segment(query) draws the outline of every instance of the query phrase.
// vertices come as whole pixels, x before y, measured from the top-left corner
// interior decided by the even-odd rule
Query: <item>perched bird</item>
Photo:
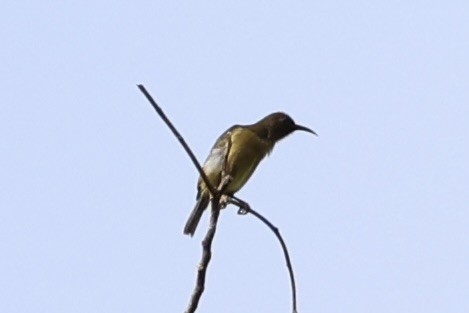
[[[203,169],[213,187],[217,189],[223,177],[230,174],[231,180],[226,187],[224,194],[232,196],[244,186],[262,159],[271,152],[274,146],[277,142],[293,132],[297,130],[307,131],[315,135],[317,135],[314,131],[304,126],[296,124],[291,117],[284,113],[278,112],[269,115],[254,124],[248,125],[235,125],[231,127],[219,137],[212,148],[208,157],[203,165]],[[197,188],[197,202],[186,223],[184,230],[184,234],[193,236],[202,215],[209,203],[211,198],[211,194],[203,180],[199,177]]]

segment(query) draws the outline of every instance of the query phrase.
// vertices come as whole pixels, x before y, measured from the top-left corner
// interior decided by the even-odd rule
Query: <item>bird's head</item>
[[[284,113],[280,112],[276,112],[269,115],[264,118],[257,123],[264,127],[267,132],[267,138],[276,142],[282,139],[290,134],[295,131],[299,130],[304,131],[317,135],[314,131],[304,126],[295,123],[291,117]]]

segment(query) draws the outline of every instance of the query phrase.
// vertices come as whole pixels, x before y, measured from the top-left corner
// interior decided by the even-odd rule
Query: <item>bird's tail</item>
[[[201,195],[197,202],[188,219],[184,228],[184,234],[188,235],[193,236],[198,225],[201,217],[204,211],[208,205],[210,200],[208,196]]]

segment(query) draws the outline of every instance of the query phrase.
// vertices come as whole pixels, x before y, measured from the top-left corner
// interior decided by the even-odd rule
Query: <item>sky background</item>
[[[469,2],[463,1],[327,1],[3,1],[0,5],[0,100],[0,311],[5,313],[122,312],[184,312],[193,288],[208,218],[207,214],[193,239],[182,234],[183,226],[195,202],[197,173],[187,156],[135,85],[142,82],[153,95],[202,161],[215,140],[230,125],[251,123],[274,111],[288,112],[296,121],[317,131],[319,138],[298,132],[279,143],[238,195],[278,226],[289,248],[297,280],[299,312],[413,312],[469,312]],[[231,206],[221,214],[204,292],[198,312],[290,312],[290,284],[280,246],[271,232],[252,216],[239,217]]]

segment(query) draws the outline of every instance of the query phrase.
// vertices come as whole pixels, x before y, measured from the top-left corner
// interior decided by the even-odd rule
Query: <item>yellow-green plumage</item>
[[[203,166],[204,171],[212,185],[217,188],[220,183],[223,176],[230,175],[232,180],[224,191],[226,195],[231,196],[242,188],[249,179],[262,159],[271,152],[276,142],[283,138],[295,130],[303,130],[315,133],[311,130],[305,127],[295,124],[289,116],[283,113],[274,113],[254,124],[244,126],[238,125],[233,126],[221,135],[217,140]],[[197,203],[190,216],[184,229],[185,234],[193,235],[199,222],[201,216],[210,201],[210,193],[202,179],[199,178],[198,184]]]
[[[259,163],[273,148],[273,144],[269,141],[260,139],[257,135],[248,128],[237,127],[226,133],[227,138],[222,141],[227,141],[227,159],[224,168],[225,174],[232,176],[232,181],[227,187],[225,191],[228,194],[232,194],[240,190],[251,176]],[[221,178],[221,172],[218,170],[208,172],[210,181],[216,187],[220,184]],[[199,184],[204,192],[206,192],[206,188],[204,182],[200,180]]]

